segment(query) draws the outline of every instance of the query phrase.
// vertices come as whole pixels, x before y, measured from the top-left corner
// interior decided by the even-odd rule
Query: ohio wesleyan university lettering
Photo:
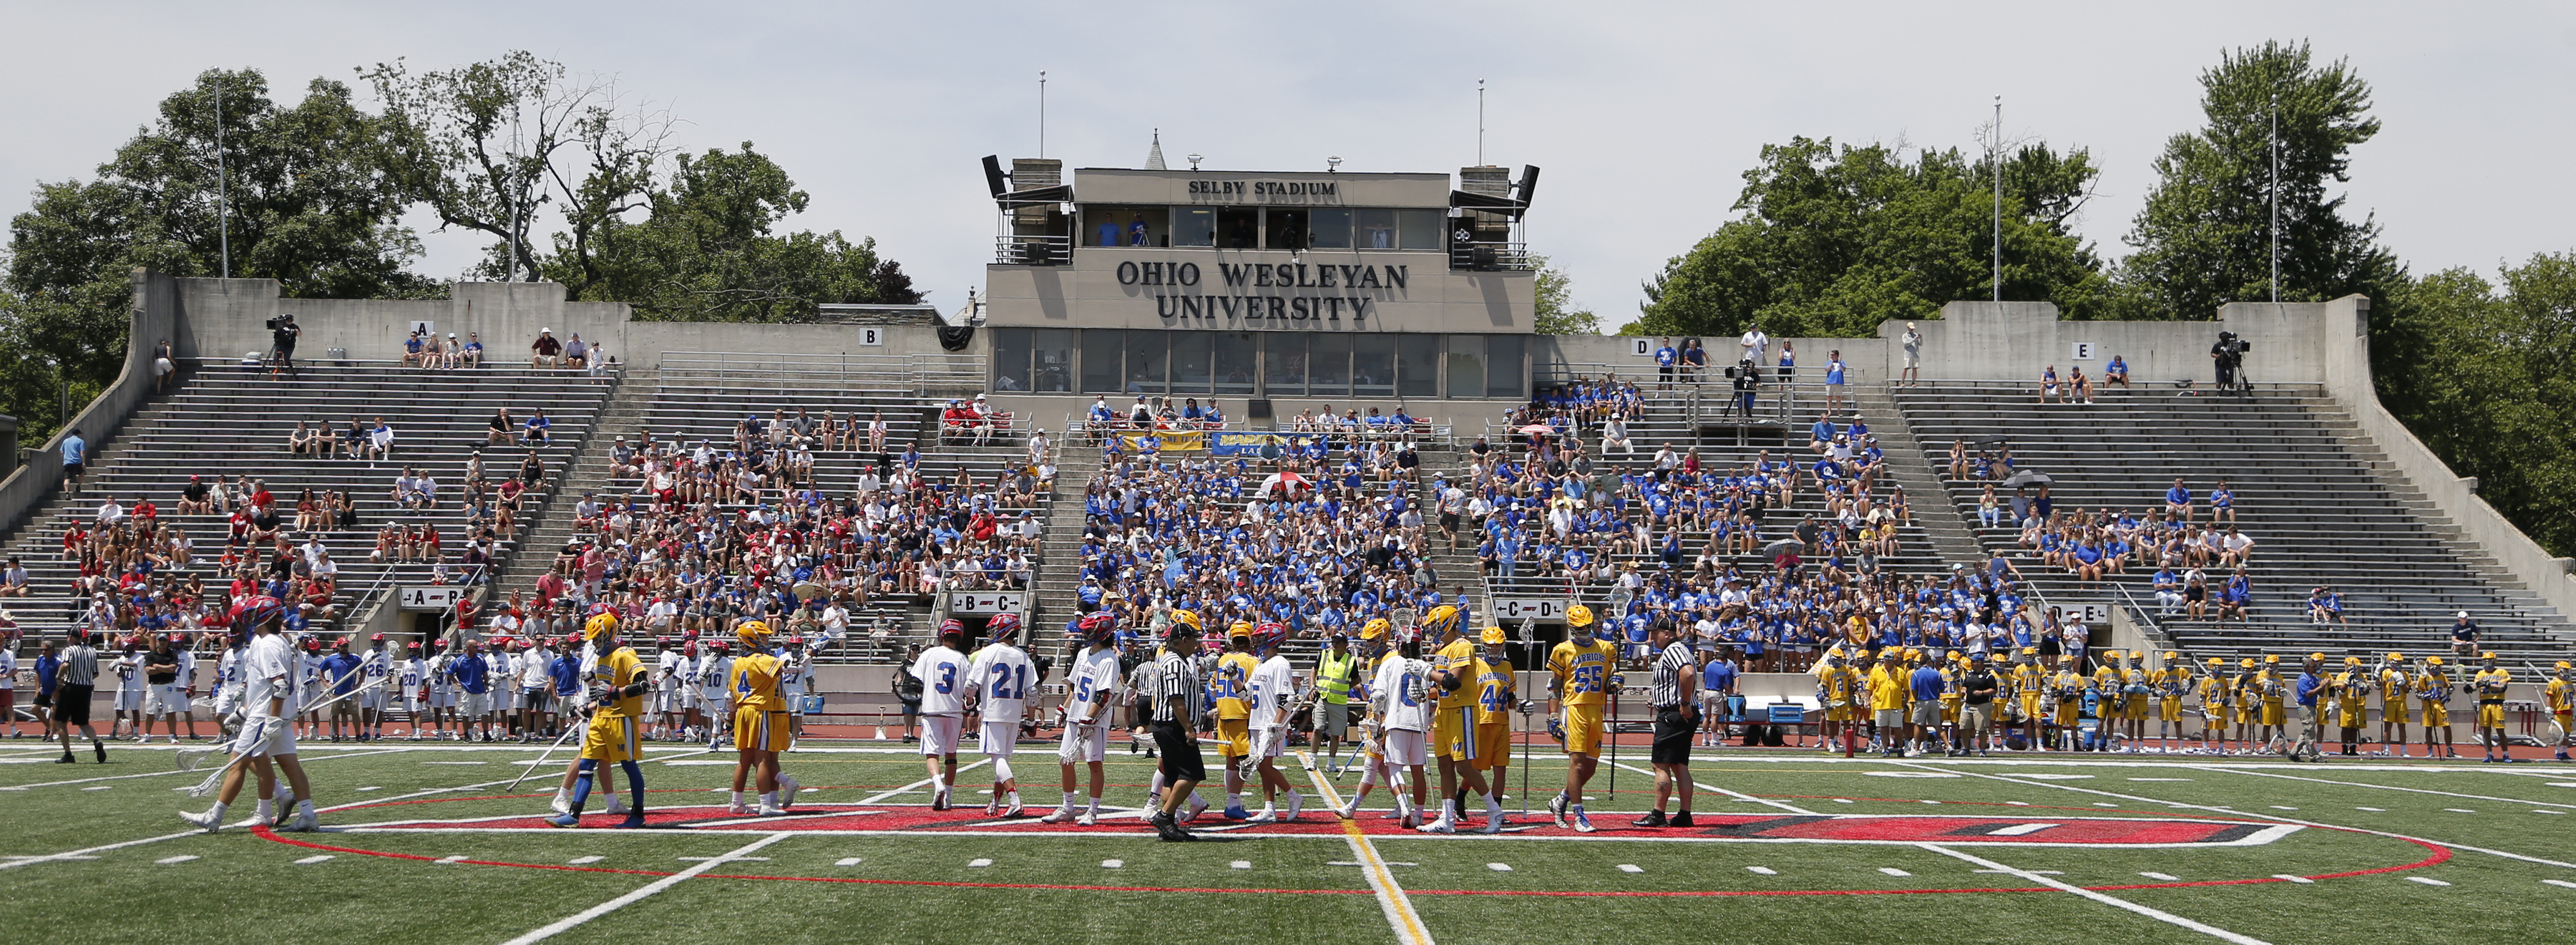
[[[1170,323],[1185,319],[1234,323],[1257,321],[1287,323],[1270,327],[1323,327],[1320,323],[1339,324],[1347,315],[1352,329],[1364,328],[1378,301],[1366,295],[1292,295],[1274,291],[1295,289],[1407,291],[1409,282],[1409,266],[1278,263],[1216,263],[1226,294],[1154,293],[1158,316]],[[1120,262],[1116,271],[1120,285],[1195,288],[1203,282],[1203,271],[1198,263],[1134,262]]]

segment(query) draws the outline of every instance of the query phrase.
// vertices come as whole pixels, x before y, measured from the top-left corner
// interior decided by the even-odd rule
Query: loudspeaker
[[[1273,419],[1273,408],[1269,398],[1251,398],[1246,400],[1246,412],[1248,420],[1268,420]]]

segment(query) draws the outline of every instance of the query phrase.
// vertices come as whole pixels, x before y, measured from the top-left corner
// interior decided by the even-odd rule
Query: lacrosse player
[[[729,736],[732,722],[732,701],[727,685],[733,659],[724,640],[706,641],[699,667],[697,699],[706,717],[705,734],[711,750]]]
[[[1431,665],[1422,660],[1418,628],[1406,628],[1398,632],[1397,656],[1381,662],[1372,683],[1372,718],[1392,793],[1404,794],[1404,772],[1410,771],[1411,805],[1407,810],[1399,797],[1400,823],[1408,829],[1423,826],[1422,812],[1427,801],[1428,781],[1425,770],[1428,759],[1428,734],[1434,710],[1428,680]],[[1355,796],[1347,817],[1355,814],[1359,796]]]
[[[2345,669],[2331,680],[2335,701],[2342,755],[2358,756],[2361,731],[2367,717],[2368,700],[2375,675],[2364,668],[2360,656],[2347,656],[2344,661]]]
[[[1617,645],[1594,637],[1594,615],[1588,607],[1578,604],[1567,608],[1569,639],[1557,645],[1549,655],[1551,714],[1559,717],[1564,733],[1563,749],[1569,760],[1565,789],[1547,803],[1558,827],[1567,826],[1570,813],[1574,830],[1584,833],[1596,832],[1582,806],[1583,788],[1596,769],[1604,728],[1603,712],[1610,684],[1609,673],[1616,660]]]
[[[2457,757],[2452,738],[2452,731],[2448,715],[2448,702],[2452,692],[2452,683],[2441,656],[2429,656],[2423,662],[2423,670],[2412,679],[2411,689],[2420,706],[2419,724],[2423,731],[2423,741],[2428,757]],[[2442,755],[2434,755],[2437,730],[2442,748]]]
[[[121,728],[138,742],[147,742],[149,721],[144,712],[145,684],[140,677],[139,668],[142,662],[138,644],[130,638],[125,642],[122,653],[104,662],[104,672],[118,680],[118,688],[112,704],[113,715],[111,720],[109,738],[119,737]]]
[[[1428,833],[1455,833],[1463,788],[1484,801],[1487,822],[1485,833],[1497,833],[1501,826],[1501,809],[1478,764],[1478,689],[1468,686],[1475,676],[1476,646],[1455,606],[1445,605],[1430,610],[1424,621],[1424,634],[1437,634],[1442,645],[1433,658],[1426,680],[1436,694],[1437,704],[1431,740],[1438,755],[1442,804],[1435,819],[1421,829]]]
[[[1389,818],[1403,819],[1411,817],[1397,768],[1389,764],[1384,728],[1387,717],[1379,708],[1377,678],[1386,668],[1401,662],[1402,656],[1387,650],[1386,643],[1393,627],[1384,619],[1373,619],[1361,628],[1360,644],[1362,665],[1369,668],[1354,692],[1370,710],[1357,743],[1358,763],[1362,775],[1357,788],[1338,813],[1345,820],[1354,819],[1370,789],[1384,779],[1393,798]]]
[[[614,826],[628,829],[645,827],[645,785],[638,762],[640,751],[638,727],[643,721],[642,695],[651,687],[647,672],[635,653],[617,640],[617,618],[604,612],[587,619],[582,633],[597,655],[590,671],[588,701],[593,708],[578,762],[579,773],[567,812],[546,821],[556,827],[576,827],[600,767],[613,764],[625,774],[633,800],[625,818]]]
[[[2491,762],[2512,762],[2504,732],[2505,720],[2504,701],[2511,679],[2509,671],[2499,666],[2495,653],[2488,651],[2480,654],[2481,668],[2473,674],[2470,687],[2476,697],[2476,724],[2485,754],[2481,760]]]
[[[1228,628],[1224,652],[1205,679],[1216,708],[1216,741],[1222,761],[1226,794],[1225,819],[1241,821],[1249,818],[1241,799],[1244,777],[1242,770],[1251,755],[1248,695],[1251,675],[1258,669],[1259,661],[1250,653],[1252,625],[1238,621]]]
[[[961,684],[967,668],[964,655],[956,648],[964,640],[963,622],[952,618],[943,621],[938,630],[939,643],[921,653],[911,668],[915,677],[924,681],[921,750],[933,788],[931,810],[948,810],[956,771],[956,757],[964,708]]]
[[[2157,693],[2157,714],[2159,737],[2159,753],[2178,751],[2178,740],[2184,737],[2182,703],[2184,695],[2192,690],[2193,674],[2189,664],[2179,652],[2166,652],[2163,667],[2150,674],[2151,682]]]
[[[688,709],[682,685],[688,669],[689,654],[673,648],[673,641],[666,637],[658,640],[653,669],[654,690],[652,707],[659,723],[647,737],[665,740],[677,740],[687,723]]]
[[[1063,732],[1059,749],[1063,799],[1060,808],[1040,819],[1049,825],[1071,820],[1082,826],[1093,826],[1097,821],[1099,801],[1105,786],[1104,760],[1111,697],[1121,686],[1121,668],[1116,646],[1115,618],[1107,613],[1094,613],[1077,621],[1085,643],[1069,672],[1069,696],[1062,710]],[[1076,807],[1076,764],[1088,764],[1088,804],[1077,813]]]
[[[394,685],[398,686],[399,703],[407,712],[410,722],[409,741],[418,741],[422,738],[423,721],[432,711],[425,686],[429,678],[427,664],[420,657],[419,642],[405,643],[403,655],[395,660]],[[388,699],[388,705],[396,704],[394,700]]]
[[[457,726],[457,737],[461,740],[464,729],[457,712],[458,694],[450,672],[458,657],[448,651],[445,639],[432,639],[429,644],[431,655],[424,665],[425,680],[432,721],[433,738],[443,740],[449,737],[448,726],[452,723]]]
[[[2576,742],[2576,668],[2569,660],[2556,661],[2554,676],[2544,688],[2545,702],[2559,730],[2559,743],[2551,746],[2555,752],[2555,761],[2571,761],[2568,748]]]
[[[384,635],[378,632],[370,637],[371,646],[361,659],[360,670],[362,683],[365,687],[358,697],[360,714],[358,740],[363,741],[380,741],[383,737],[384,711],[390,703],[389,696],[391,657]]]
[[[2225,661],[2219,657],[2211,657],[2206,660],[2206,671],[2199,684],[2200,708],[2203,719],[2202,751],[2228,755],[2228,725],[2232,714],[2231,705],[2236,691],[2225,675]]]
[[[304,670],[294,651],[279,632],[285,610],[272,599],[242,614],[234,632],[247,629],[256,634],[241,661],[245,682],[245,723],[231,750],[233,757],[223,775],[218,801],[204,813],[181,812],[182,819],[210,833],[221,829],[226,812],[243,785],[245,773],[255,772],[261,802],[255,810],[255,820],[264,824],[272,815],[269,799],[275,794],[276,778],[271,763],[285,772],[293,799],[291,819],[277,825],[279,830],[312,831],[319,825],[309,781],[297,758],[293,721],[306,691]]]
[[[738,754],[731,795],[730,812],[738,815],[752,812],[744,805],[743,790],[748,775],[757,768],[758,815],[777,816],[793,805],[799,782],[779,770],[778,753],[788,743],[788,717],[779,690],[781,683],[781,660],[768,652],[771,629],[767,622],[755,619],[740,624],[735,631],[746,652],[732,661],[729,690],[737,696],[733,738]]]
[[[2406,668],[2407,658],[2403,653],[2391,652],[2378,675],[2377,683],[2380,694],[2382,756],[2406,756],[2408,713],[2405,702],[2412,676]]]
[[[792,750],[797,739],[801,739],[803,721],[806,714],[804,699],[812,669],[812,655],[807,651],[803,634],[791,633],[786,636],[784,652],[777,654],[779,661],[780,694],[788,711],[789,740],[785,748]]]
[[[1024,810],[1010,762],[1025,714],[1028,688],[1035,673],[1028,657],[1015,643],[1021,624],[1017,614],[1001,613],[990,618],[987,625],[991,643],[974,653],[966,673],[964,687],[979,717],[979,751],[991,760],[995,779],[985,815],[1017,818]]]
[[[1246,821],[1254,824],[1296,820],[1302,809],[1302,797],[1275,765],[1275,759],[1282,756],[1289,731],[1295,693],[1295,675],[1288,659],[1279,651],[1289,635],[1286,626],[1267,621],[1255,629],[1251,645],[1253,654],[1262,660],[1251,676],[1248,720],[1252,738],[1252,749],[1244,764],[1255,769],[1264,790],[1264,807]],[[1286,813],[1280,814],[1276,807],[1279,792],[1287,793]]]

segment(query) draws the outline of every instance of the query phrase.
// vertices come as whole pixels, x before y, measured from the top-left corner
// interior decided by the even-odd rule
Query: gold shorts
[[[1229,758],[1240,758],[1251,754],[1251,745],[1247,719],[1219,719],[1215,733],[1220,753]]]
[[[1569,754],[1599,754],[1604,734],[1603,705],[1567,705],[1563,707],[1563,726],[1565,730],[1564,751]]]
[[[2477,726],[2483,729],[2499,729],[2505,726],[2505,714],[2503,704],[2481,703],[2477,708]]]
[[[734,744],[738,750],[784,751],[789,743],[788,713],[781,711],[760,712],[741,710],[735,713],[733,722]]]
[[[2285,724],[2286,714],[2282,704],[2268,702],[2262,705],[2258,724],[2277,727]]]
[[[2419,723],[2426,727],[2446,727],[2450,724],[2446,704],[2427,702],[2421,704]]]
[[[1487,723],[1479,723],[1475,730],[1476,749],[1472,764],[1479,769],[1489,769],[1508,765],[1512,744],[1513,731],[1509,720]]]
[[[610,764],[641,759],[635,720],[630,718],[594,715],[586,724],[580,758]]]
[[[2158,699],[2157,718],[2162,721],[2171,722],[2180,721],[2182,714],[2182,699],[2178,696],[2165,696]]]
[[[1475,761],[1480,744],[1475,737],[1477,728],[1474,719],[1479,710],[1473,703],[1455,707],[1434,709],[1432,740],[1431,744],[1437,756],[1454,761]]]

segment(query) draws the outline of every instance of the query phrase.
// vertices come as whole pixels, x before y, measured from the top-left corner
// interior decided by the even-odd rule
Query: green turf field
[[[56,765],[29,744],[0,742],[0,924],[59,942],[346,941],[359,936],[411,942],[690,942],[1199,941],[1387,942],[1877,942],[1934,934],[1956,941],[2382,943],[2564,941],[2576,914],[2576,766],[2278,761],[2154,756],[1851,760],[1797,752],[1700,750],[1696,829],[1648,831],[1627,826],[1652,800],[1642,758],[1625,758],[1613,792],[1607,767],[1588,791],[1600,833],[1581,835],[1549,825],[1540,803],[1563,781],[1562,761],[1540,757],[1512,771],[1509,808],[1534,811],[1503,836],[1431,837],[1400,830],[1371,813],[1346,826],[1315,795],[1314,775],[1288,767],[1310,802],[1299,824],[1203,830],[1199,844],[1164,844],[1127,816],[1087,830],[983,817],[984,766],[961,775],[966,807],[930,813],[919,759],[878,742],[810,743],[786,762],[809,789],[784,819],[724,815],[730,756],[659,746],[645,767],[656,830],[550,829],[537,824],[559,769],[551,763],[511,797],[497,793],[540,749],[526,746],[308,746],[304,755],[326,814],[320,834],[192,833],[174,815],[199,775],[175,773],[169,748],[111,748],[112,765]],[[1058,800],[1052,748],[1027,744],[1017,761],[1032,816]],[[1149,761],[1113,753],[1106,805],[1125,811],[1140,801]],[[1322,778],[1338,793],[1357,780]]]

